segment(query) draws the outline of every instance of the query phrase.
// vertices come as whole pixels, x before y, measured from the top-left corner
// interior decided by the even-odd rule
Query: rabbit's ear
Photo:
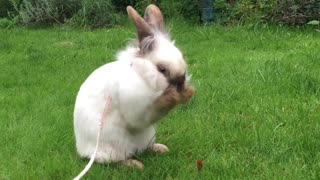
[[[156,6],[152,4],[151,4],[146,8],[144,18],[147,23],[153,28],[162,32],[164,32],[164,26],[163,17],[161,12],[159,8]]]
[[[130,6],[127,7],[127,12],[129,16],[132,20],[134,23],[136,27],[139,41],[141,44],[141,41],[145,38],[149,36],[152,36],[152,30],[150,26],[146,22],[138,13],[135,9]]]

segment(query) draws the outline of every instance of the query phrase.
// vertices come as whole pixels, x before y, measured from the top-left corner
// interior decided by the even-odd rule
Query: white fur
[[[181,53],[163,32],[163,24],[162,15],[159,9],[153,5],[149,5],[146,10],[146,18],[144,19],[130,6],[126,8],[129,16],[133,20],[138,32],[139,45],[131,45],[125,50],[120,52],[117,57],[117,61],[104,65],[93,72],[82,85],[78,93],[75,105],[74,114],[74,126],[76,141],[77,152],[81,157],[90,158],[93,154],[95,150],[97,135],[99,127],[99,123],[107,100],[109,96],[112,98],[108,113],[104,121],[99,142],[100,142],[95,159],[96,162],[115,162],[127,160],[135,153],[140,152],[148,148],[163,152],[169,150],[163,145],[155,144],[155,123],[161,119],[165,113],[156,111],[155,102],[169,85],[167,79],[183,76],[186,72],[186,66]],[[158,71],[158,66],[164,66],[169,70],[163,74]]]
[[[153,103],[162,93],[168,85],[166,78],[159,72],[154,64],[155,61],[161,61],[174,66],[180,66],[181,61],[183,61],[182,56],[178,49],[174,47],[172,43],[160,36],[158,43],[159,53],[157,50],[144,59],[137,56],[139,49],[131,46],[118,54],[117,61],[104,65],[93,72],[82,85],[78,93],[75,105],[74,114],[74,126],[77,151],[81,157],[90,158],[95,149],[98,126],[108,95],[112,97],[112,102],[102,128],[100,143],[95,160],[98,162],[115,162],[125,160],[129,158],[137,152],[141,152],[155,143],[155,122],[162,117],[156,114],[158,113],[153,111]],[[170,63],[167,59],[171,59]]]

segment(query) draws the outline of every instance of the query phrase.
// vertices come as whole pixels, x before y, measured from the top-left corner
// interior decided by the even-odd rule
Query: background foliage
[[[119,23],[122,15],[126,13],[126,5],[132,5],[142,14],[147,5],[151,3],[157,4],[162,10],[165,17],[168,18],[182,19],[192,23],[199,23],[200,13],[201,13],[200,0],[0,0],[0,18],[12,18],[16,17],[17,23],[24,25],[44,24],[48,25],[55,24],[69,24],[73,26],[88,27],[95,28],[109,26]],[[214,21],[221,24],[250,23],[270,23],[294,25],[302,25],[314,20],[320,21],[320,0],[226,0],[213,0],[212,4],[214,15]]]
[[[214,7],[217,14],[216,19],[223,23],[238,22],[271,22],[280,24],[297,25],[307,24],[306,23],[312,20],[320,20],[320,0],[244,0],[238,1],[228,0],[227,4],[225,0],[215,0]]]

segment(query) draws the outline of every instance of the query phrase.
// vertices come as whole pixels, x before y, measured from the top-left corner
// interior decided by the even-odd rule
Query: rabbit
[[[133,160],[132,156],[148,149],[156,152],[163,153],[169,150],[165,145],[155,143],[156,124],[165,116],[177,105],[187,102],[194,94],[194,89],[189,85],[190,77],[186,74],[187,66],[180,51],[170,39],[164,28],[163,16],[159,8],[152,4],[146,8],[144,18],[139,15],[135,9],[130,6],[127,7],[127,12],[136,27],[137,33],[137,39],[134,43],[130,43],[127,48],[119,52],[115,61],[106,64],[95,70],[85,81],[81,86],[77,95],[74,110],[74,129],[77,153],[83,158],[90,158],[95,150],[96,140],[99,121],[104,110],[104,106],[109,96],[111,100],[107,116],[103,119],[104,123],[101,131],[100,144],[93,162],[102,163],[120,163],[129,166],[140,168],[144,167],[142,163],[137,160]]]

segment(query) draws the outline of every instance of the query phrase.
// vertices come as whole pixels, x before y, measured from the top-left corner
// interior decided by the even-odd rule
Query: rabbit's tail
[[[86,166],[77,177],[76,177],[72,180],[79,180],[88,172],[92,165],[95,159],[96,154],[99,146],[101,132],[103,125],[103,121],[106,117],[112,100],[111,96],[108,96],[103,113],[100,120],[99,125],[98,123],[99,127],[97,136],[97,140],[95,149],[93,155],[91,157],[89,162]]]

